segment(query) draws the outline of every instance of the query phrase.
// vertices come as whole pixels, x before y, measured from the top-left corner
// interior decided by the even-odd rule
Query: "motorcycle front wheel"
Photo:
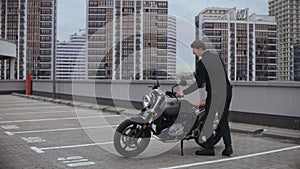
[[[116,130],[114,137],[114,146],[117,152],[123,156],[126,157],[134,157],[138,155],[144,151],[149,144],[151,135],[150,130],[147,130],[143,129],[143,124],[135,122],[129,119],[127,119],[120,124]]]

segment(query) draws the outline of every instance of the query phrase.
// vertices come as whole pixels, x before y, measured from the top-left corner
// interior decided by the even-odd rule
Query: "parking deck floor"
[[[212,157],[201,157],[194,154],[199,147],[194,141],[186,141],[184,145],[184,156],[180,156],[180,144],[176,143],[162,143],[156,140],[152,140],[148,149],[140,156],[136,158],[124,158],[117,154],[113,146],[113,137],[115,128],[126,117],[121,114],[81,108],[58,104],[22,98],[10,95],[0,95],[0,168],[6,169],[33,168],[82,168],[86,169],[127,168],[142,168],[146,169],[159,168],[203,168],[207,169],[212,168],[241,168],[264,168],[268,169],[289,168],[300,169],[300,145],[292,141],[277,139],[232,132],[232,136],[234,152],[233,156],[229,157],[225,157],[221,155],[223,148],[223,143],[216,144],[216,155]]]

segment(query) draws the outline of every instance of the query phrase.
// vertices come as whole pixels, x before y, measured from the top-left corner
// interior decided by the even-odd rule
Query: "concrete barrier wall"
[[[283,116],[300,117],[300,110],[299,106],[300,94],[300,83],[280,82],[232,82],[233,88],[233,97],[230,111],[241,112],[256,113],[270,115]],[[150,90],[148,86],[156,83],[156,81],[56,81],[56,93],[71,96],[82,96],[91,98],[110,99],[138,102],[141,102],[143,95],[148,94]],[[33,80],[33,92],[52,93],[52,81]],[[167,81],[163,82],[160,82],[162,90],[170,90],[171,86],[176,82]],[[199,96],[196,91],[193,95],[187,97],[189,101],[199,101]],[[205,93],[203,89],[200,92],[200,97],[205,99]]]
[[[123,81],[56,81],[56,93],[66,96],[67,95],[86,97],[93,98],[96,100],[96,98],[104,99],[129,101],[136,102],[141,102],[143,96],[149,93],[151,89],[150,90],[149,86],[156,84],[156,81]],[[33,91],[36,92],[49,93],[49,94],[53,92],[52,85],[52,81],[45,80],[41,81],[33,80]],[[176,83],[175,81],[169,81],[167,82],[160,82],[161,89],[165,91],[167,90],[171,90],[172,85]],[[199,100],[199,94],[194,94],[188,97],[197,99],[190,99],[192,100]],[[203,89],[200,96],[205,99],[205,93]],[[176,90],[179,90],[177,86]]]
[[[268,82],[233,82],[234,89],[233,92],[233,98],[231,106],[231,110],[239,112],[244,112],[259,113],[271,115],[280,115],[285,116],[300,117],[300,109],[299,105],[300,101],[300,83]]]
[[[26,93],[25,92],[26,87],[25,80],[1,80],[0,83],[0,94],[6,94],[14,92],[22,93]]]

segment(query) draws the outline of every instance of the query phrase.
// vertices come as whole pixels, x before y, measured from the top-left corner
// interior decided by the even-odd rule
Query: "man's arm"
[[[195,91],[199,88],[203,88],[206,81],[207,75],[205,67],[202,61],[200,60],[198,63],[198,65],[196,69],[196,73],[195,78],[196,78],[196,82],[195,82],[190,86],[186,89],[182,91],[184,92],[178,92],[176,93],[176,97],[178,98],[185,97],[183,96],[191,93]]]
[[[198,66],[197,66],[195,78],[196,78],[196,82],[194,83],[186,89],[183,92],[184,96],[185,95],[189,94],[193,92],[199,88],[202,88],[204,85],[206,79],[206,75],[207,75],[205,67],[202,61],[201,60],[198,62]]]
[[[181,91],[176,93],[176,97],[178,98],[185,97],[183,96],[191,93],[198,89],[198,85],[197,82],[194,82],[194,83],[182,92]]]
[[[193,84],[184,90],[183,89],[183,94],[186,95],[187,95],[197,90],[198,89],[198,85],[197,82],[194,82]]]

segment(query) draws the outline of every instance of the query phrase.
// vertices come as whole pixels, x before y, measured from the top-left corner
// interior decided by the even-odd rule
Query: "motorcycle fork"
[[[143,127],[142,126],[142,131],[146,131],[147,133],[147,130],[150,130],[150,136],[148,137],[151,137],[151,132],[155,134],[156,136],[156,132],[152,127],[152,123],[146,123],[142,125]]]
[[[195,136],[195,137],[199,137],[204,124],[205,123],[200,122],[199,123],[196,129],[197,133]]]

